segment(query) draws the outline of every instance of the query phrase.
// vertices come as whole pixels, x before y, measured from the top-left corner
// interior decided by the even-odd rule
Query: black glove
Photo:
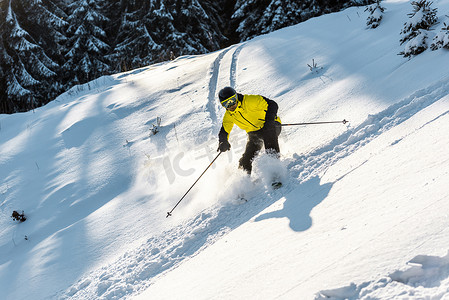
[[[229,142],[226,140],[222,140],[224,141],[220,141],[219,144],[217,151],[218,153],[218,151],[222,152],[226,152],[226,151],[230,150],[231,146]]]

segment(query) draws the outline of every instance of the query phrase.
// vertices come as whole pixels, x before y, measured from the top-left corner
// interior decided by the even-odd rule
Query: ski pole
[[[166,218],[168,218],[170,216],[172,216],[172,213],[174,210],[180,203],[184,198],[190,191],[199,180],[204,174],[220,155],[222,152],[221,150],[218,154],[212,161],[208,166],[198,178],[193,184],[182,197],[172,209],[169,213],[168,211],[167,214]]]
[[[325,124],[340,123],[345,124],[350,121],[348,121],[344,119],[343,121],[334,121],[322,122],[318,122],[300,123],[282,124],[280,125],[283,126],[288,126],[305,125],[323,124]]]

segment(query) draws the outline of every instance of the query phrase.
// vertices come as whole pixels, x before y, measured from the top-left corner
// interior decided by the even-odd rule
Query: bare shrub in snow
[[[161,123],[161,118],[159,117],[157,117],[157,121],[156,119],[157,125],[153,124],[153,127],[151,128],[151,132],[154,136],[155,135],[159,132],[159,128]]]
[[[14,212],[12,213],[11,218],[15,221],[23,222],[27,220],[26,219],[25,215],[23,211],[22,212],[21,214],[16,211],[12,211]]]
[[[312,73],[317,73],[322,69],[323,69],[322,67],[318,67],[318,66],[314,59],[312,59],[312,64],[307,64],[307,65]]]

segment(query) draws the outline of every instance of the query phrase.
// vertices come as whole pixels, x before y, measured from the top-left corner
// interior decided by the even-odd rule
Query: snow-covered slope
[[[121,74],[102,78],[71,90],[48,105],[33,112],[0,117],[0,291],[4,299],[315,299],[421,299],[426,297],[449,298],[449,236],[448,232],[449,114],[449,54],[446,50],[428,51],[409,60],[400,56],[399,33],[412,7],[408,1],[385,1],[386,12],[381,25],[372,31],[365,28],[367,14],[363,8],[354,8],[308,21],[211,54],[187,57]],[[216,155],[217,136],[223,111],[216,99],[217,90],[227,85],[235,86],[242,93],[262,94],[278,102],[283,123],[350,120],[349,124],[285,126],[280,138],[282,157],[280,164],[263,154],[257,158],[252,178],[248,178],[235,168],[247,138],[237,127],[231,134],[232,151],[222,154],[169,218],[165,216]],[[439,11],[440,23],[433,31],[438,32],[449,9],[449,1],[433,1]],[[285,186],[273,192],[265,180],[277,172],[283,179]],[[13,210],[24,211],[29,220],[19,224],[9,218]],[[156,136],[149,133],[158,116],[163,121]],[[246,204],[234,200],[239,193],[245,193]],[[318,65],[312,73],[308,67],[313,61]]]

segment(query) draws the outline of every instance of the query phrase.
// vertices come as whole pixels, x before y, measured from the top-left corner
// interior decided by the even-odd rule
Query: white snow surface
[[[366,29],[367,12],[361,7],[319,17],[207,55],[187,56],[126,73],[103,77],[84,85],[75,87],[46,106],[27,113],[0,116],[0,299],[405,299],[449,299],[449,52],[444,49],[425,52],[410,59],[401,57],[400,32],[412,9],[409,1],[382,1],[386,9],[382,22],[377,29]],[[278,161],[261,152],[254,162],[254,171],[250,179],[236,168],[246,141],[245,133],[236,127],[231,134],[232,149],[219,157],[167,219],[167,214],[216,156],[217,136],[224,111],[216,100],[219,89],[230,84],[242,93],[260,94],[277,101],[283,123],[350,120],[349,123],[284,127],[280,137],[282,159]],[[449,10],[449,1],[432,1],[442,21]],[[28,219],[21,224],[10,218],[13,210],[23,211]],[[283,180],[283,187],[273,191],[268,183],[274,176]],[[163,122],[155,136],[150,131],[159,116]],[[430,34],[439,33],[442,22]],[[248,202],[236,199],[243,194]],[[316,63],[312,71],[306,65]]]

